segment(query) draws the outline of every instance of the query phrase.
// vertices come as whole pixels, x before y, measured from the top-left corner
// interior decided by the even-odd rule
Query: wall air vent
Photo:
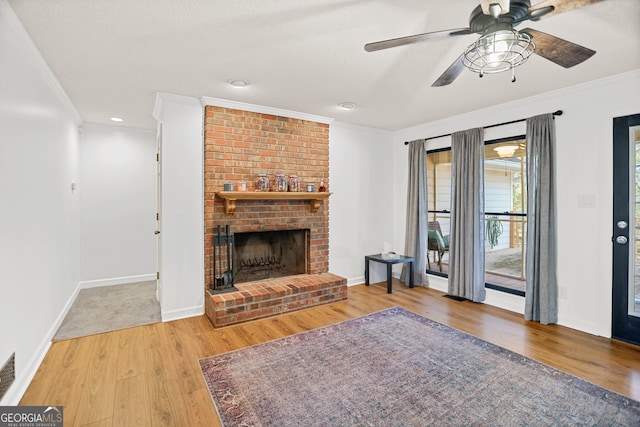
[[[15,379],[15,353],[13,353],[5,364],[0,371],[0,401]]]

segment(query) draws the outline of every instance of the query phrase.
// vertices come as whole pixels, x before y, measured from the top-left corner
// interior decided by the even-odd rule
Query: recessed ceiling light
[[[233,79],[228,82],[230,85],[236,88],[243,88],[249,85],[249,82],[245,80],[239,79]]]
[[[118,117],[111,117],[110,120],[114,122],[123,122],[124,120],[122,118]]]
[[[351,110],[355,108],[356,106],[356,104],[352,102],[343,102],[337,105],[344,110]]]

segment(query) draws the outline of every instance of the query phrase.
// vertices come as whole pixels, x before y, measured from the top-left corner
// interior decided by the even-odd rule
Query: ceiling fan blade
[[[603,1],[604,0],[546,0],[530,7],[528,13],[529,19],[535,21],[544,17],[545,18],[550,16],[552,11],[554,15],[565,12],[585,6]]]
[[[595,51],[557,37],[552,35],[529,28],[520,30],[520,32],[529,34],[532,38],[535,45],[534,53],[559,65],[565,68],[569,68],[579,64],[586,60],[595,54]]]
[[[464,53],[457,58],[455,62],[450,65],[445,71],[432,85],[432,87],[439,87],[448,85],[452,83],[462,72],[465,68],[463,63],[463,59]]]
[[[365,51],[370,52],[416,43],[428,40],[438,39],[452,36],[473,34],[469,28],[458,28],[460,29],[455,29],[432,32],[397,38],[376,42],[369,43],[364,46]]]

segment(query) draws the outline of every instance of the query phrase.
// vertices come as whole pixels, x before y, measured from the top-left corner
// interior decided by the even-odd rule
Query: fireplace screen
[[[234,263],[234,283],[240,283],[306,273],[308,241],[308,230],[284,230],[282,231],[250,232],[244,233],[234,233],[235,244]]]

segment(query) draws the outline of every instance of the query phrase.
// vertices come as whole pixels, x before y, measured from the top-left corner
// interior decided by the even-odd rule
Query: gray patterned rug
[[[161,312],[159,303],[156,299],[156,281],[146,281],[120,285],[91,288],[81,290],[54,337],[54,341],[69,339],[154,323],[161,321]]]
[[[381,312],[258,345],[200,360],[201,369],[219,415],[225,426],[253,425],[258,426],[423,426],[427,425],[452,426],[640,426],[640,403],[459,331],[396,307]]]

